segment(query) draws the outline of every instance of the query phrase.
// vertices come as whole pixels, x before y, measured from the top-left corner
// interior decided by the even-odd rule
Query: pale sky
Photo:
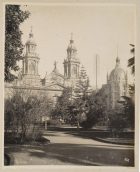
[[[27,41],[32,25],[35,40],[37,44],[37,52],[40,58],[39,67],[39,73],[42,79],[45,76],[46,72],[49,73],[53,70],[54,66],[54,61],[58,62],[57,66],[61,74],[63,74],[63,62],[67,55],[66,50],[69,43],[71,31],[73,34],[73,38],[78,51],[78,57],[85,68],[89,77],[91,86],[95,86],[95,57],[97,53],[99,55],[98,74],[98,85],[106,83],[106,74],[112,70],[115,66],[115,62],[117,55],[117,46],[118,48],[118,55],[121,60],[121,65],[126,71],[127,63],[128,59],[132,56],[130,53],[130,48],[129,43],[134,44],[135,38],[135,8],[132,6],[93,6],[38,6],[32,5],[25,8],[30,11],[31,15],[21,26],[21,30],[23,31],[23,44]]]

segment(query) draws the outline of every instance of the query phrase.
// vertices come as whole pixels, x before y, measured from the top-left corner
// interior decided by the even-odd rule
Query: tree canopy
[[[22,23],[29,17],[30,13],[27,11],[25,11],[21,10],[20,5],[6,5],[5,14],[5,81],[13,81],[16,77],[13,73],[13,71],[18,71],[19,69],[19,67],[16,62],[22,59],[22,54],[24,46],[23,45],[21,40],[22,32],[20,29],[20,24]]]
[[[134,76],[135,74],[135,45],[131,44],[130,43],[131,48],[130,52],[132,53],[132,57],[128,60],[128,67],[130,67],[132,75]],[[131,96],[133,96],[135,91],[135,84],[131,84],[130,86],[129,84],[129,92]]]
[[[87,76],[86,71],[82,65],[80,72],[79,78],[76,83],[76,85],[74,89],[74,92],[75,98],[81,98],[86,96],[89,88],[89,80]]]
[[[135,73],[135,45],[131,44],[129,45],[132,47],[130,51],[133,55],[128,61],[128,67],[132,68],[131,69],[132,74],[134,75]]]

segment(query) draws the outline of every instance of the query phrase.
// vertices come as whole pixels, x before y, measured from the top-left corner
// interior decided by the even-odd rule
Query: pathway
[[[120,145],[112,144],[105,143],[90,139],[75,136],[69,132],[47,131],[45,135],[43,136],[45,137],[51,141],[51,143],[47,145],[39,146],[20,146],[12,147],[14,146],[9,146],[5,149],[14,157],[14,164],[17,165],[87,165],[93,165],[91,166],[101,165],[114,166],[112,165],[119,166],[133,166],[134,164],[134,150],[133,146]]]

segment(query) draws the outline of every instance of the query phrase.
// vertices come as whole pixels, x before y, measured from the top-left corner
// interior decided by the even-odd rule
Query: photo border
[[[0,2],[0,20],[2,25],[2,29],[0,33],[2,40],[2,44],[0,47],[0,54],[2,58],[0,58],[0,66],[1,78],[0,85],[1,91],[0,95],[1,97],[0,102],[1,106],[0,111],[1,116],[0,119],[1,123],[0,124],[0,137],[1,135],[0,144],[0,150],[2,155],[0,158],[0,171],[16,171],[20,170],[21,172],[26,170],[42,171],[42,172],[46,170],[53,171],[57,171],[61,170],[61,172],[65,171],[66,170],[72,172],[77,170],[90,172],[91,171],[111,171],[113,170],[114,172],[119,170],[125,172],[125,171],[130,172],[128,171],[136,172],[138,171],[139,163],[139,109],[139,98],[140,68],[139,66],[140,62],[140,58],[138,58],[140,55],[140,48],[138,48],[140,45],[140,36],[139,32],[140,28],[140,1],[138,0],[124,0],[126,1],[118,0],[65,0],[29,0],[31,1],[23,0],[16,0],[18,1],[10,0],[2,0],[2,2]],[[131,167],[109,166],[80,166],[58,165],[30,165],[22,166],[24,165],[16,166],[4,166],[4,112],[4,51],[5,29],[5,7],[4,9],[5,4],[34,5],[61,5],[59,6],[66,5],[82,6],[91,5],[111,5],[109,6],[116,5],[126,6],[128,5],[132,6],[134,5],[136,9],[136,19],[135,23],[136,27],[135,37],[136,53],[135,65],[136,70],[135,77],[135,144],[134,148],[135,160],[135,167]]]

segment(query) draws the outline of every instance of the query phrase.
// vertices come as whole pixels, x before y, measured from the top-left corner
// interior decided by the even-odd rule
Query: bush
[[[13,139],[14,137],[16,141],[22,143],[26,142],[30,140],[34,141],[40,137],[42,136],[42,127],[45,127],[40,123],[43,115],[48,115],[50,107],[49,101],[47,97],[41,97],[39,98],[28,93],[29,92],[24,92],[23,90],[17,91],[17,89],[14,95],[13,93],[13,97],[5,101],[5,133],[12,133]],[[7,139],[7,137],[4,139],[6,139],[5,142]]]
[[[32,124],[31,124],[26,133],[23,138],[23,134],[22,131],[17,132],[19,133],[15,132],[6,131],[4,135],[5,136],[4,139],[5,137],[4,141],[6,145],[6,143],[13,144],[21,144],[28,143],[32,141],[36,141],[40,139],[42,137],[43,133],[42,128],[39,126],[35,126]]]
[[[112,137],[118,137],[122,131],[123,132],[125,129],[126,127],[127,129],[127,124],[126,115],[117,109],[115,109],[111,111],[109,115],[109,126],[111,133]]]
[[[28,127],[28,132],[27,130],[25,141],[35,141],[42,137],[43,134],[42,127],[40,124],[32,124],[31,124],[29,129]]]
[[[52,119],[48,121],[47,124],[49,126],[60,126],[61,124],[60,120],[58,119]]]
[[[118,107],[117,107],[111,111],[110,110],[109,121],[109,126],[112,132],[113,136],[118,135],[126,129],[128,128],[130,129],[134,129],[134,124],[135,116],[134,109],[135,111],[134,106],[134,104],[131,99],[131,98],[124,96],[123,97],[122,96],[123,100],[124,101],[119,101],[119,103],[120,103]]]
[[[85,129],[89,129],[93,127],[97,122],[97,116],[95,115],[97,115],[94,111],[93,112],[91,108],[90,111],[87,113],[86,114],[87,118],[81,122],[80,121],[80,126]]]

